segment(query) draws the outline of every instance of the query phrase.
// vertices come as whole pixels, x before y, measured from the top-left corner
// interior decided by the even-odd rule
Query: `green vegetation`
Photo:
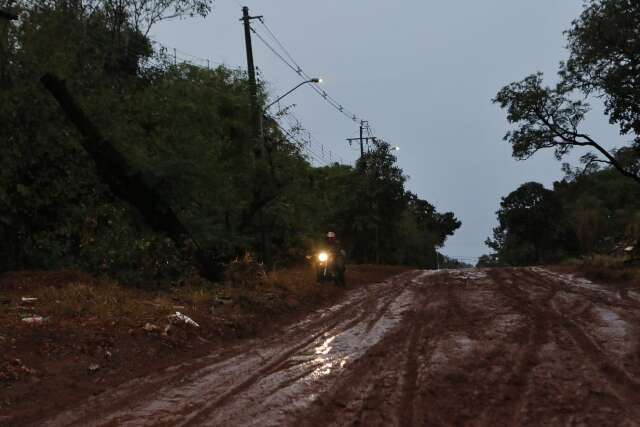
[[[0,21],[0,241],[0,270],[76,268],[117,277],[127,282],[152,283],[174,281],[196,274],[193,252],[203,247],[212,261],[224,263],[246,252],[257,252],[261,225],[266,229],[272,261],[277,265],[300,261],[329,228],[336,230],[353,261],[424,266],[435,265],[435,252],[460,225],[452,213],[439,214],[433,206],[405,189],[406,178],[387,145],[380,143],[353,167],[336,164],[315,168],[305,158],[302,147],[287,139],[272,120],[265,121],[265,146],[270,168],[266,175],[254,174],[247,78],[243,72],[222,67],[212,70],[171,62],[162,51],[154,50],[147,35],[153,23],[176,14],[207,14],[211,5],[209,1],[89,0],[79,1],[41,0],[10,2],[0,0],[0,6],[19,13],[19,21]],[[125,157],[132,170],[175,212],[189,234],[184,242],[169,238],[150,225],[136,209],[115,195],[99,176],[94,161],[82,147],[82,137],[39,81],[46,72],[65,78],[68,90],[105,138]],[[267,197],[258,200],[255,193],[257,179],[266,182]],[[264,214],[261,223],[256,211],[262,206]],[[265,88],[260,88],[262,103],[266,97]]]
[[[481,266],[504,265],[520,265],[554,263],[569,258],[590,257],[597,254],[624,256],[624,248],[636,244],[640,239],[640,187],[611,168],[589,173],[569,174],[564,180],[554,183],[553,190],[545,189],[540,183],[527,183],[503,198],[498,215],[499,226],[494,229],[493,237],[487,240],[487,245],[495,251],[494,256],[484,256],[480,261]]]
[[[525,160],[541,149],[553,149],[558,161],[574,149],[584,147],[594,150],[581,157],[582,168],[573,168],[567,164],[562,165],[567,177],[549,190],[536,183],[527,183],[503,198],[498,215],[499,224],[486,244],[496,253],[481,257],[479,265],[484,266],[550,263],[570,258],[593,258],[595,254],[625,257],[624,246],[640,246],[640,109],[640,66],[640,32],[640,2],[626,0],[590,0],[585,3],[583,12],[566,33],[568,38],[569,60],[560,64],[559,83],[553,88],[543,86],[543,75],[538,73],[504,87],[493,100],[507,110],[507,120],[515,126],[504,138],[512,145],[514,158]],[[610,151],[581,130],[581,125],[590,108],[584,99],[589,96],[595,96],[603,100],[610,123],[618,126],[622,135],[634,136],[627,145]]]
[[[525,160],[541,149],[553,149],[558,161],[578,146],[594,150],[581,157],[585,170],[592,170],[603,164],[640,184],[640,165],[637,158],[640,148],[640,66],[640,32],[640,5],[637,1],[625,0],[590,0],[585,3],[584,11],[567,32],[569,53],[569,59],[560,65],[559,82],[554,88],[544,86],[542,73],[533,74],[500,90],[494,101],[507,111],[507,120],[516,127],[505,135],[505,140],[512,145],[514,158]],[[589,96],[595,96],[603,100],[610,123],[619,126],[621,135],[634,135],[634,140],[630,144],[617,150],[609,151],[582,130],[581,125],[591,106],[583,100]]]

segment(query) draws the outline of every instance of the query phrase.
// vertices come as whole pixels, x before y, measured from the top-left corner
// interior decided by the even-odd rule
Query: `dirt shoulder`
[[[19,425],[60,410],[89,396],[96,396],[124,382],[232,345],[240,340],[272,333],[314,309],[332,304],[353,288],[382,281],[408,269],[400,267],[368,266],[351,266],[347,272],[348,290],[339,289],[332,285],[319,286],[314,283],[312,272],[305,268],[281,270],[269,275],[265,283],[258,286],[234,287],[182,287],[164,291],[148,291],[124,287],[77,272],[14,272],[0,276],[0,412],[0,424]],[[168,318],[177,312],[185,315],[199,325],[187,324],[182,318]]]
[[[638,426],[640,412],[640,292],[597,284],[575,275],[536,267],[523,268],[430,272],[410,271],[380,283],[356,288],[341,297],[338,303],[314,310],[265,337],[239,341],[235,345],[216,349],[204,356],[120,385],[63,411],[53,411],[27,425],[101,427],[121,425],[198,426],[404,426],[423,425],[446,426]]]
[[[601,284],[605,286],[610,286],[619,289],[629,289],[640,288],[640,267],[635,263],[625,263],[622,259],[609,257],[597,257],[593,259],[574,264],[547,266],[546,268],[556,272],[573,274]]]

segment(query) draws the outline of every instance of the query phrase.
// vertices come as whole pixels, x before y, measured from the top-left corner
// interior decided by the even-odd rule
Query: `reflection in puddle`
[[[331,350],[330,344],[335,340],[335,336],[333,336],[325,340],[325,341],[321,346],[317,347],[316,348],[316,354],[321,354],[325,355],[329,353]]]
[[[320,356],[313,359],[312,363],[320,366],[312,372],[309,378],[312,380],[316,380],[324,376],[331,374],[332,368],[336,365],[343,369],[347,362],[348,356],[334,360],[334,356],[330,355],[329,354],[333,348],[331,345],[336,338],[336,336],[332,336],[327,339],[319,346],[315,348],[315,354]]]

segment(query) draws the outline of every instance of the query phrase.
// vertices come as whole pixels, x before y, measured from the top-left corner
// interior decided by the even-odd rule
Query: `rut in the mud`
[[[633,291],[620,291],[542,269],[509,269],[406,273],[387,282],[352,291],[343,303],[313,315],[268,340],[255,340],[129,384],[46,421],[44,425],[187,425],[478,425],[640,425],[640,350],[639,346],[640,294]]]

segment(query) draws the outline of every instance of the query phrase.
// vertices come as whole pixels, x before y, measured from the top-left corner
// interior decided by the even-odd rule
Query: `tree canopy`
[[[494,230],[492,238],[487,240],[487,245],[494,250],[494,254],[482,256],[478,266],[523,265],[558,262],[567,258],[592,256],[596,254],[620,254],[624,247],[635,244],[640,238],[640,188],[632,181],[621,175],[611,167],[600,170],[590,170],[576,174],[571,169],[563,180],[554,183],[553,189],[545,189],[540,183],[526,183],[503,198],[497,215],[499,224]]]
[[[497,213],[499,226],[494,229],[493,239],[487,239],[487,245],[497,252],[499,258],[505,263],[511,265],[524,265],[534,263],[543,263],[557,258],[565,227],[561,203],[553,191],[546,189],[539,183],[530,182],[522,185],[503,199],[500,205],[500,209]]]
[[[635,140],[623,149],[640,152],[640,142],[638,138],[640,127],[640,52],[640,4],[631,0],[591,0],[586,3],[581,16],[572,23],[571,29],[566,32],[568,39],[569,59],[560,65],[558,83],[552,87],[544,85],[542,73],[536,73],[502,88],[493,101],[507,110],[507,120],[515,127],[506,134],[505,139],[512,145],[514,158],[527,159],[541,149],[553,149],[559,160],[577,146],[592,150],[582,156],[581,160],[585,167],[593,169],[599,165],[611,166],[621,174],[640,183],[637,161],[631,165],[622,161],[616,150],[608,150],[604,144],[596,140],[582,130],[582,123],[591,108],[585,97],[595,96],[603,100],[611,123],[619,126],[621,135],[634,134]]]

